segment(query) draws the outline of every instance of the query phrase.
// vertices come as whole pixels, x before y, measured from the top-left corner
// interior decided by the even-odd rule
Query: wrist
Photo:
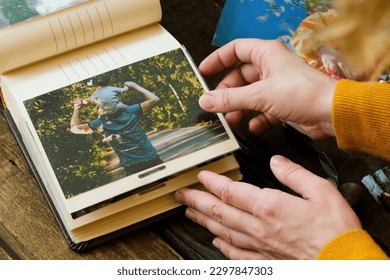
[[[332,114],[333,106],[333,101],[334,95],[338,80],[325,75],[326,80],[320,84],[321,91],[318,93],[320,97],[318,100],[318,106],[315,107],[319,108],[319,119],[322,124],[323,131],[329,136],[334,136],[333,118]]]

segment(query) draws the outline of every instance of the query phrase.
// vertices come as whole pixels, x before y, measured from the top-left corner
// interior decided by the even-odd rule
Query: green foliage
[[[26,0],[1,0],[0,3],[0,8],[3,12],[3,13],[6,19],[7,18],[10,23],[11,24],[27,19],[31,17],[39,15],[38,12],[37,12],[28,5]]]
[[[70,121],[72,114],[74,101],[78,99],[87,99],[97,88],[88,84],[91,78],[34,98],[25,102],[26,107],[51,164],[66,197],[70,197],[105,184],[112,180],[104,171],[109,159],[105,156],[110,146],[102,142],[103,136],[98,134],[84,135],[76,135],[69,132]],[[123,87],[124,81],[133,81],[157,95],[161,101],[155,108],[141,119],[146,132],[199,125],[205,122],[209,122],[215,120],[215,115],[207,114],[201,110],[198,104],[198,100],[203,91],[202,87],[181,50],[175,50],[104,74],[110,76],[110,82],[112,86]],[[88,122],[98,117],[96,104],[85,104],[80,113],[81,122]],[[132,104],[141,102],[145,100],[142,94],[136,91],[130,91],[119,97],[124,104]]]

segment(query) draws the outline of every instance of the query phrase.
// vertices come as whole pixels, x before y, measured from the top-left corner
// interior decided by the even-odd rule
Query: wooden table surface
[[[46,201],[2,114],[0,116],[0,259],[224,259],[223,255],[212,247],[211,242],[213,236],[206,230],[188,220],[180,213],[172,217],[107,242],[82,253],[72,251],[68,246]],[[245,181],[261,186],[286,189],[275,180],[269,168],[269,158],[275,154],[282,154],[298,162],[319,175],[326,177],[315,154],[309,152],[300,135],[289,131],[282,127],[276,128],[260,136],[255,136],[248,133],[243,126],[234,131],[243,148],[236,153]],[[195,1],[177,0],[161,0],[163,11],[163,18],[161,24],[187,48],[197,64],[206,56],[216,48],[210,44],[225,0],[199,0]],[[389,163],[366,157],[347,154],[337,150],[334,142],[328,141],[322,145],[338,170],[344,170],[339,175],[341,179],[358,181],[361,177]],[[359,201],[354,207],[366,228],[383,246],[387,251],[390,247],[390,221],[389,214],[379,207],[366,191],[364,192]],[[356,172],[357,165],[342,169],[345,164],[356,158],[365,165]],[[211,88],[215,86],[220,76],[205,79]]]

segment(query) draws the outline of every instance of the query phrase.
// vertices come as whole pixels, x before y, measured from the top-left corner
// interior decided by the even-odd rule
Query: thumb
[[[237,109],[233,107],[237,107],[235,101],[232,100],[233,97],[231,93],[232,90],[229,88],[221,88],[216,90],[208,92],[202,95],[199,100],[199,104],[201,108],[207,111],[212,112],[219,112],[223,113],[235,111],[237,110]]]
[[[217,112],[224,113],[236,111],[241,110],[251,110],[262,111],[262,108],[267,101],[265,97],[263,92],[265,92],[263,83],[259,82],[240,87],[220,87],[212,91],[207,92],[200,97],[199,102],[200,107],[205,110],[211,112]]]
[[[272,171],[276,177],[280,182],[299,194],[305,199],[312,200],[322,196],[322,192],[324,184],[332,184],[324,179],[316,175],[299,165],[291,161],[284,157],[279,155],[276,155],[271,158],[270,165]]]

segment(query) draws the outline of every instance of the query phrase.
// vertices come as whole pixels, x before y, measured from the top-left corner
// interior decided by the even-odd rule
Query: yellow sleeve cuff
[[[333,100],[332,117],[333,127],[339,148],[350,151],[359,151],[390,160],[390,131],[389,127],[390,89],[390,84],[383,84],[376,82],[358,82],[350,80],[340,80],[336,87]]]
[[[385,253],[375,242],[367,232],[363,230],[351,230],[335,238],[328,243],[321,251],[317,257],[318,260],[389,260],[389,257]]]

